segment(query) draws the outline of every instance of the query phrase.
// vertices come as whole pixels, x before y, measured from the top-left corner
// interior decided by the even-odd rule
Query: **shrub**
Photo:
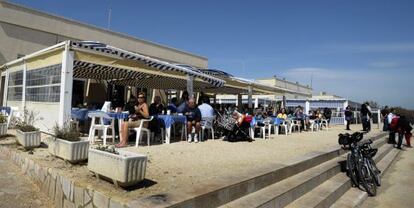
[[[63,125],[61,128],[57,123],[53,128],[53,130],[55,137],[61,139],[69,141],[80,141],[80,133],[76,128],[71,125]]]
[[[42,119],[38,117],[38,113],[27,109],[28,108],[24,108],[23,115],[20,117],[14,117],[13,119],[13,123],[14,127],[24,132],[28,132],[37,131],[39,130],[37,128],[33,126],[36,121]]]
[[[2,114],[0,114],[0,123],[7,123],[7,116],[6,116]]]

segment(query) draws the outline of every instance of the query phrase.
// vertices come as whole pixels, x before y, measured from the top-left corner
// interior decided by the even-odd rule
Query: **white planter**
[[[27,132],[23,132],[19,130],[17,130],[16,133],[17,142],[26,148],[31,148],[40,146],[41,138],[41,132],[39,131]]]
[[[107,152],[94,149],[89,149],[88,164],[88,169],[98,175],[103,176],[112,180],[116,185],[127,186],[133,185],[143,180],[145,177],[147,158],[147,156],[139,154],[123,151],[119,151],[119,155],[114,154]]]
[[[79,162],[88,159],[88,157],[89,141],[68,141],[56,138],[56,139],[50,142],[48,147],[49,151],[51,154],[73,163]]]
[[[0,135],[5,135],[7,132],[7,123],[0,123]]]

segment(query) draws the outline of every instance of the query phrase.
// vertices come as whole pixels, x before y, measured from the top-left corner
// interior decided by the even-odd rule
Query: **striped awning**
[[[306,103],[306,101],[304,100],[286,100],[286,107],[295,107],[300,106],[304,107]]]
[[[151,74],[135,70],[131,70],[109,66],[102,65],[91,63],[75,60],[73,68],[73,77],[76,78],[91,79],[104,80],[108,80],[112,84],[118,85],[133,86],[137,86],[154,89],[170,89],[185,90],[187,86],[185,85],[187,84],[186,80],[174,77],[164,76],[161,74]],[[201,81],[195,81],[193,84],[195,91],[201,91],[201,89],[208,87],[212,87],[209,83]]]
[[[311,108],[343,108],[344,106],[344,102],[343,100],[333,101],[311,101],[313,100],[309,101],[310,107]]]
[[[71,41],[70,44],[73,49],[79,49],[85,51],[89,51],[94,53],[98,53],[105,56],[115,56],[120,59],[129,60],[135,61],[146,66],[151,69],[155,69],[164,73],[159,73],[162,78],[168,77],[168,73],[186,75],[192,76],[208,83],[214,87],[222,87],[225,83],[225,81],[221,79],[196,71],[188,69],[184,67],[176,65],[163,61],[146,56],[136,53],[117,48],[112,46],[97,42],[89,41],[82,41],[78,42],[74,41]],[[96,71],[97,68],[105,69],[105,72],[117,76],[122,76],[118,78],[128,79],[131,78],[136,78],[136,72],[126,69],[118,68],[109,66],[97,66],[92,63],[88,63],[78,63],[78,69],[82,67],[81,65],[88,64],[93,64],[86,67],[93,70],[94,68],[94,72],[98,72],[97,77],[103,77],[112,78],[107,75],[103,75],[102,71]],[[87,74],[92,75],[92,73],[90,72]],[[85,72],[80,73],[85,75]]]

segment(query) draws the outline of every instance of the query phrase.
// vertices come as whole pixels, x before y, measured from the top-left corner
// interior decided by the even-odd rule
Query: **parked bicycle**
[[[381,181],[380,176],[381,171],[377,167],[375,162],[373,158],[379,150],[376,148],[371,148],[372,140],[369,140],[359,143],[363,138],[363,133],[357,132],[351,135],[349,134],[339,134],[338,143],[344,147],[350,149],[350,153],[348,153],[347,157],[346,166],[347,174],[350,178],[353,186],[358,187],[361,185],[366,192],[371,196],[376,196],[376,188],[381,185]]]

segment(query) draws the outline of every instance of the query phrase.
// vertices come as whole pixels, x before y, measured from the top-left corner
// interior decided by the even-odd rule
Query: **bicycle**
[[[381,185],[381,180],[379,175],[381,172],[377,167],[373,158],[376,154],[379,149],[371,148],[372,140],[369,140],[360,144],[358,144],[363,138],[363,133],[357,132],[351,135],[347,134],[340,134],[338,142],[345,147],[349,146],[349,149],[352,151],[347,155],[346,168],[348,177],[350,177],[353,186],[358,187],[361,185],[370,196],[376,196],[376,188]]]

